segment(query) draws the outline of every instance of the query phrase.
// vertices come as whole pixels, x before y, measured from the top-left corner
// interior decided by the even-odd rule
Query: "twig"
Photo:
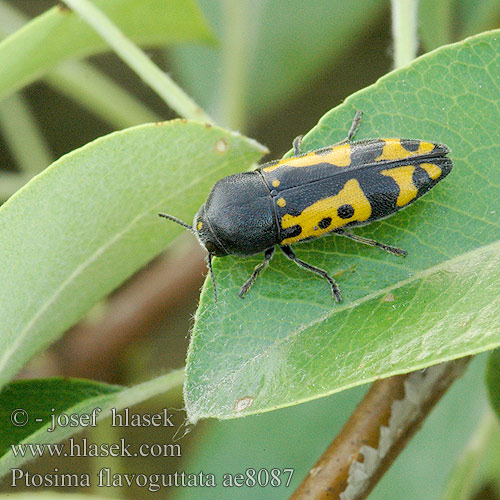
[[[23,96],[19,94],[13,94],[0,103],[0,129],[17,164],[25,176],[31,176],[38,173],[51,164],[53,160],[50,148],[41,131],[38,123],[25,100]]]
[[[418,23],[418,0],[392,0],[392,30],[394,49],[394,67],[397,68],[407,65],[416,57],[418,46],[418,35],[417,31]]]
[[[470,358],[467,357],[408,374],[396,376],[375,382],[335,439],[290,498],[294,500],[364,500],[395,459],[454,380],[462,374]]]
[[[64,0],[67,5],[78,14],[105,40],[121,59],[173,109],[182,117],[213,123],[209,115],[195,103],[193,99],[188,95],[165,73],[152,62],[143,51],[127,38],[115,24],[99,9],[90,0]]]

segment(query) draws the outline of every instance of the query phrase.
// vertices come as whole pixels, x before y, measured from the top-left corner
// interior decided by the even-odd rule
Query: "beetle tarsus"
[[[360,236],[341,229],[339,229],[334,231],[334,233],[348,238],[360,243],[374,247],[380,248],[385,251],[394,255],[405,257],[408,253],[408,252],[400,248],[389,245],[382,243],[366,238]]]
[[[330,283],[332,290],[333,297],[335,298],[336,302],[342,302],[342,298],[339,287],[338,286],[335,282],[331,283],[330,281]]]
[[[214,299],[214,303],[217,303],[217,290],[216,286],[215,277],[212,266],[212,260],[213,256],[209,253],[206,258],[207,264],[211,278],[211,279],[213,286]]]
[[[334,279],[332,278],[323,270],[307,263],[297,257],[291,247],[285,245],[280,247],[283,252],[287,258],[291,260],[301,267],[318,275],[328,281],[331,287],[333,296],[338,303],[342,301],[340,290]]]
[[[350,142],[351,140],[354,136],[358,128],[359,128],[362,116],[362,111],[358,110],[355,114],[354,118],[349,131],[347,137],[344,142]]]
[[[304,135],[298,135],[293,141],[293,148],[294,154],[295,156],[299,156],[301,153],[300,148],[303,136]]]
[[[346,138],[339,142],[334,145],[335,146],[351,142],[351,141],[358,129],[360,125],[362,117],[362,111],[358,110],[356,112]],[[300,135],[293,140],[293,146],[294,156],[299,156],[301,153],[301,143],[304,135]]]
[[[265,252],[265,258],[263,262],[255,266],[253,273],[240,289],[238,296],[243,299],[245,295],[249,290],[255,281],[258,275],[268,264],[272,258],[274,253],[274,246],[269,248]]]

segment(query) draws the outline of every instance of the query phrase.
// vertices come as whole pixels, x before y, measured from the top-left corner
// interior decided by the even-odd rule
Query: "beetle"
[[[226,176],[214,185],[206,201],[196,213],[192,226],[171,215],[163,213],[158,214],[183,226],[194,233],[200,243],[208,252],[207,260],[216,302],[217,294],[211,258],[229,255],[248,256],[264,252],[264,260],[255,267],[250,277],[240,289],[239,296],[243,297],[272,258],[277,244],[286,257],[301,267],[320,276],[327,281],[337,302],[342,300],[340,290],[333,278],[325,271],[298,258],[290,245],[319,237],[329,233],[343,236],[363,244],[373,246],[398,256],[407,256],[405,250],[354,234],[348,228],[364,225],[390,216],[413,203],[449,174],[453,166],[450,158],[446,157],[450,150],[442,144],[413,139],[385,138],[351,141],[361,121],[361,112],[357,111],[345,139],[331,146],[303,153],[301,149],[302,135],[293,140],[294,156],[264,164],[255,170]]]

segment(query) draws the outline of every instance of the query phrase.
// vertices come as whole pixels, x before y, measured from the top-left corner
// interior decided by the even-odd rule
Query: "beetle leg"
[[[401,256],[405,257],[408,253],[408,252],[399,248],[381,243],[377,242],[377,241],[366,238],[360,236],[346,231],[341,229],[336,229],[338,230],[334,230],[334,233],[348,238],[363,244],[371,246],[380,248],[392,254]]]
[[[331,287],[333,296],[338,303],[342,300],[341,294],[339,288],[334,279],[329,276],[325,271],[309,264],[296,257],[295,253],[290,246],[283,245],[285,246],[279,246],[287,258],[293,261],[298,265],[303,268],[316,274],[327,280]]]
[[[299,136],[297,136],[293,141],[293,146],[294,156],[298,156],[301,154],[300,149],[301,144],[303,136],[301,135]]]
[[[362,111],[358,110],[356,112],[345,142],[350,142],[360,125],[362,115]]]
[[[253,272],[249,279],[244,283],[239,292],[239,298],[243,298],[244,296],[249,290],[253,284],[257,277],[260,272],[266,267],[273,256],[275,248],[273,247],[268,248],[265,252],[265,258],[263,262],[259,264],[255,267]]]
[[[335,146],[351,142],[351,141],[360,125],[362,115],[362,111],[357,110],[355,114],[353,121],[347,135],[347,137],[343,140],[339,142],[334,145]]]
[[[213,258],[212,254],[208,253],[206,258],[207,264],[211,278],[213,286],[214,300],[215,303],[217,303],[217,291],[216,286],[215,277],[212,266],[212,258]]]
[[[346,138],[339,142],[334,145],[338,145],[351,142],[351,141],[360,125],[361,120],[362,116],[362,111],[358,110],[355,114],[353,121],[349,130]],[[301,135],[296,137],[293,142],[293,146],[294,156],[299,156],[301,153],[300,148],[303,136]]]

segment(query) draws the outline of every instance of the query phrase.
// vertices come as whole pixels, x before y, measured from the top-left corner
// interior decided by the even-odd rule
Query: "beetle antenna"
[[[159,213],[158,215],[165,218],[170,220],[186,228],[190,231],[194,233],[196,233],[195,232],[192,226],[173,216],[165,213]]]
[[[213,284],[214,296],[214,302],[217,303],[217,293],[215,279],[214,273],[212,267],[212,254],[209,253],[207,256],[207,262],[211,278]]]

